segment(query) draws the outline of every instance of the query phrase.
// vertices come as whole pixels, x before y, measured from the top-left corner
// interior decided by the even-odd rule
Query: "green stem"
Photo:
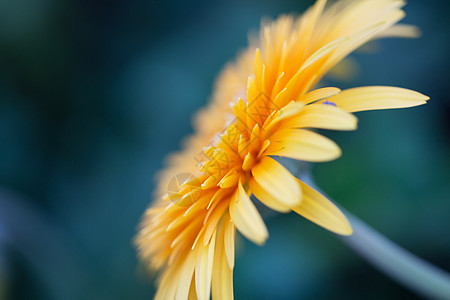
[[[373,229],[358,218],[345,210],[346,215],[350,221],[354,230],[354,235],[341,238],[347,245],[358,253],[376,268],[405,287],[427,298],[436,299],[450,299],[450,275],[446,272],[434,266],[402,248],[385,237]]]
[[[351,223],[354,231],[353,235],[340,237],[342,241],[384,274],[401,284],[405,287],[428,299],[450,299],[450,274],[407,251],[388,239],[355,216],[349,212],[341,208]],[[324,195],[315,185],[311,177],[304,173],[301,179],[313,187]]]

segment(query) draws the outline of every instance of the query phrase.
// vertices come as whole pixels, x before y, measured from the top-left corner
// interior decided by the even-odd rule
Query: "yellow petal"
[[[290,117],[296,115],[301,112],[305,105],[303,104],[305,103],[292,101],[278,111],[278,115],[277,118],[280,119],[285,119]]]
[[[241,175],[241,174],[236,171],[236,169],[232,169],[226,173],[217,185],[224,189],[236,186],[237,183]]]
[[[290,207],[287,205],[283,203],[277,198],[266,192],[254,179],[255,178],[251,178],[249,181],[249,185],[250,189],[257,199],[261,202],[266,206],[276,211],[285,213],[291,211]],[[300,202],[301,200],[301,196],[298,201],[297,206]]]
[[[193,281],[191,281],[191,283],[188,296],[188,300],[198,300],[198,299],[196,291],[195,282]]]
[[[351,235],[353,231],[349,222],[342,212],[330,201],[322,195],[301,181],[299,179],[298,181],[302,188],[303,192],[303,202],[298,206],[293,208],[294,211],[299,214],[320,226],[324,227],[324,228],[341,235]]]
[[[215,206],[210,208],[203,222],[206,227],[204,238],[204,243],[205,245],[209,242],[212,235],[215,230],[216,230],[218,222],[220,221],[224,213],[228,206],[228,202],[223,199]]]
[[[274,113],[268,118],[266,120],[263,126],[263,128],[264,132],[268,135],[270,135],[270,132],[282,121],[289,118],[297,115],[303,110],[304,106],[305,106],[303,102],[298,102],[292,101],[279,110],[275,113]]]
[[[301,189],[295,178],[287,169],[270,157],[265,156],[261,158],[260,162],[252,170],[253,180],[250,180],[251,188],[252,191],[259,200],[269,207],[279,211],[286,211],[286,207],[296,206],[300,203],[302,196]]]
[[[190,287],[194,272],[195,266],[195,259],[194,252],[189,252],[189,253],[179,271],[180,276],[178,280],[178,286],[176,296],[175,300],[176,299],[183,300],[187,300],[189,293]]]
[[[338,94],[327,99],[335,104],[339,107],[349,112],[354,112],[368,110],[400,108],[410,107],[425,104],[429,97],[414,91],[402,88],[383,86],[373,86],[369,87],[361,87],[345,90]]]
[[[176,283],[178,283],[179,278],[181,274],[180,273],[178,268],[172,268],[165,272],[160,282],[159,287],[154,298],[156,300],[167,300],[176,299],[176,295],[177,289]]]
[[[326,40],[335,38],[338,36],[355,34],[362,28],[366,28],[371,25],[383,21],[393,23],[389,21],[393,12],[397,12],[399,7],[403,6],[403,1],[381,0],[375,1],[337,1],[327,12],[331,14],[335,14],[334,18],[329,17],[324,19],[321,25],[325,27],[322,33],[325,36],[321,37]]]
[[[285,88],[275,95],[274,102],[277,107],[282,107],[288,103],[290,103],[288,102],[294,99],[291,99],[292,94],[288,88]]]
[[[271,136],[271,143],[264,154],[267,155],[273,155],[314,162],[329,161],[338,158],[341,154],[340,148],[331,140],[317,133],[302,129],[282,129]]]
[[[421,33],[419,28],[417,26],[406,24],[397,24],[381,32],[376,35],[376,38],[389,38],[393,37],[408,38],[415,38],[419,37]]]
[[[282,126],[284,128],[316,128],[338,130],[354,130],[357,126],[357,118],[353,115],[339,108],[325,104],[311,104],[304,107],[304,109],[296,116],[285,121]]]
[[[300,69],[296,75],[301,73],[304,70],[312,65],[317,62],[320,62],[320,60],[326,58],[327,55],[331,52],[347,43],[349,39],[349,37],[343,37],[335,40],[327,44],[315,52],[305,61]]]
[[[317,89],[310,92],[298,99],[298,101],[300,101],[306,104],[319,100],[333,96],[337,94],[341,91],[339,88],[333,87],[327,87],[325,88]]]
[[[233,276],[232,269],[229,268],[226,256],[224,243],[225,237],[225,232],[224,227],[222,222],[218,230],[217,238],[214,256],[214,260],[212,280],[212,300],[234,300],[233,291]]]
[[[307,20],[301,28],[302,29],[304,29],[300,32],[300,36],[303,38],[299,40],[302,41],[306,41],[310,39],[313,33],[317,23],[318,23],[325,7],[327,0],[317,0],[313,6],[305,13],[306,15],[305,17]],[[307,45],[303,45],[306,46],[307,48]]]
[[[313,87],[322,77],[328,71],[350,53],[367,41],[376,33],[386,26],[386,22],[380,22],[363,30],[356,34],[343,38],[337,39],[340,41],[338,45],[340,47],[334,47],[330,55],[324,57],[316,63],[317,67],[304,74],[304,79],[301,83],[302,88],[299,94],[301,94],[305,91]]]
[[[234,224],[231,220],[229,214],[224,215],[224,227],[225,225],[224,232],[224,246],[228,264],[230,269],[234,269],[235,251],[235,228]]]
[[[210,300],[211,284],[213,266],[216,236],[216,230],[214,233],[211,239],[209,244],[204,246],[203,245],[199,246],[202,247],[200,255],[195,268],[195,282],[196,292],[198,300]]]
[[[261,58],[261,54],[259,49],[256,49],[255,55],[254,70],[254,74],[256,79],[256,83],[258,90],[261,90],[262,88],[262,82],[263,76],[262,78],[263,68],[263,64]]]
[[[261,216],[254,205],[239,181],[238,187],[233,198],[230,203],[229,210],[231,218],[237,229],[246,237],[257,244],[263,244],[268,236],[268,232],[263,220]]]
[[[286,105],[290,101],[296,99],[298,96],[303,94],[299,91],[303,89],[303,80],[305,80],[306,68],[314,69],[317,65],[321,65],[330,55],[333,51],[346,44],[349,38],[347,37],[343,37],[331,42],[315,52],[306,60],[294,76],[290,79],[286,85],[286,88],[281,91],[277,96],[274,101],[277,105],[281,107]]]

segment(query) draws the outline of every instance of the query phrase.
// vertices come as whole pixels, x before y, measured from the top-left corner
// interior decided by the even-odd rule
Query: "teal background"
[[[302,12],[312,1],[256,1],[146,1],[2,0],[0,4],[0,299],[150,299],[154,292],[153,279],[137,261],[132,241],[139,219],[149,202],[154,183],[153,178],[166,153],[178,149],[181,138],[192,131],[190,120],[193,112],[205,104],[211,92],[214,79],[224,64],[246,45],[248,30],[257,31],[262,15],[275,17],[281,13]],[[353,81],[327,83],[344,88],[366,85],[391,85],[414,89],[432,97],[428,105],[410,109],[359,113],[359,129],[354,132],[324,132],[343,148],[343,156],[336,161],[314,165],[313,171],[317,184],[339,203],[400,245],[446,270],[450,270],[450,138],[450,101],[448,97],[449,35],[448,2],[411,0],[405,9],[408,15],[405,21],[422,27],[423,37],[413,40],[385,40],[378,43],[378,50],[372,54],[357,53],[353,56],[359,63],[359,73]],[[270,238],[262,248],[240,238],[234,282],[236,299],[413,299],[417,297],[375,270],[333,235],[292,213],[267,220]]]

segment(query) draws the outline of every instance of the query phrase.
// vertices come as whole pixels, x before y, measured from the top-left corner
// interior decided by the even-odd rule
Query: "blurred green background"
[[[178,149],[181,138],[191,132],[190,120],[192,113],[206,103],[215,77],[223,65],[247,44],[247,30],[257,30],[261,17],[304,11],[313,1],[290,0],[196,1],[114,1],[2,0],[0,4],[0,299],[150,299],[154,293],[153,280],[137,261],[132,241],[140,217],[150,200],[155,171],[161,168],[165,153]],[[374,54],[358,53],[352,56],[359,62],[360,72],[352,82],[328,81],[342,88],[365,85],[392,85],[415,89],[431,97],[431,101],[425,106],[403,110],[359,113],[359,129],[355,132],[327,132],[343,149],[343,157],[333,162],[316,165],[313,170],[318,185],[338,202],[403,247],[445,269],[450,271],[450,102],[448,94],[450,39],[447,1],[410,0],[406,8],[406,22],[421,26],[424,36],[416,40],[383,40]],[[242,239],[238,252],[234,283],[236,299],[413,299],[417,297],[379,273],[349,249],[335,236],[291,213],[268,220],[270,237],[265,247],[258,247]]]

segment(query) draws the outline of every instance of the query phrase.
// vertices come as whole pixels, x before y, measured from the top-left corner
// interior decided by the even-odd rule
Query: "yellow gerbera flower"
[[[232,271],[234,267],[235,229],[255,243],[262,245],[269,235],[263,220],[250,198],[252,194],[262,203],[272,209],[281,212],[293,211],[329,230],[346,236],[352,233],[351,225],[336,206],[319,193],[295,177],[272,157],[286,157],[309,162],[318,162],[336,159],[341,153],[339,147],[331,140],[309,129],[354,130],[358,120],[350,113],[365,110],[408,107],[424,104],[428,97],[410,90],[392,87],[360,87],[342,91],[334,86],[311,90],[328,71],[357,47],[374,38],[393,35],[404,36],[414,35],[414,27],[394,26],[404,15],[402,1],[384,0],[350,0],[337,2],[324,11],[326,1],[320,0],[301,17],[281,16],[277,21],[263,25],[260,36],[240,57],[236,63],[227,67],[221,76],[211,103],[197,115],[194,135],[186,140],[183,151],[170,157],[167,169],[161,173],[157,199],[147,211],[143,218],[140,231],[136,239],[140,256],[149,262],[151,268],[160,271],[159,283],[156,299],[209,299],[212,292],[213,299],[233,299]]]

